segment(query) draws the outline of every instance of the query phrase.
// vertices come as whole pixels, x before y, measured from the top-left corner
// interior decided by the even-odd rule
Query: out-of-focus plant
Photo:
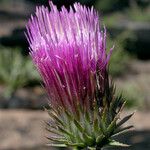
[[[124,49],[125,45],[125,41],[127,37],[131,35],[131,32],[129,31],[124,31],[118,35],[117,36],[113,38],[109,36],[108,39],[107,43],[108,47],[108,48],[113,44],[115,45],[115,49],[111,57],[110,62],[109,69],[110,67],[109,71],[110,69],[110,74],[114,77],[116,77],[122,75],[126,73],[126,69],[128,68],[128,63],[131,58],[131,56],[129,56],[128,52]]]
[[[128,37],[132,38],[132,32],[127,30],[128,31],[124,31],[115,37],[116,38],[109,37],[107,42],[109,47],[113,44],[115,44],[115,49],[111,57],[110,62],[109,68],[110,72],[110,74],[114,77],[119,77],[127,75],[127,72],[125,71],[129,70],[130,64],[131,59],[134,59],[134,57],[130,55],[129,54],[125,49],[125,42]],[[118,94],[119,93],[121,92],[123,96],[126,100],[126,106],[127,108],[131,108],[140,106],[140,101],[143,101],[143,97],[139,89],[138,90],[138,85],[134,84],[134,82],[128,82],[124,84],[121,84],[117,90]]]
[[[65,1],[67,0],[62,0],[62,4],[66,5],[64,4],[70,1],[71,1],[73,5],[74,2],[81,2],[79,3],[87,5],[93,3],[97,0],[73,0]],[[57,4],[61,1],[58,0],[52,0],[54,4]]]
[[[95,4],[96,9],[97,9],[103,12],[108,13],[112,12],[112,11],[116,12],[114,11],[122,11],[131,7],[135,4],[137,4],[138,7],[142,9],[143,9],[150,5],[150,1],[148,0],[97,0]]]
[[[144,97],[139,88],[138,87],[138,86],[135,82],[131,81],[133,82],[129,81],[131,82],[123,83],[125,84],[120,86],[120,87],[122,91],[122,93],[124,97],[127,101],[126,106],[128,108],[132,108],[141,106],[142,103],[144,103]]]
[[[8,98],[12,97],[17,89],[22,87],[26,85],[29,81],[37,79],[38,80],[39,78],[37,73],[33,67],[33,65],[29,58],[27,57],[25,57],[21,54],[19,49],[12,49],[8,48],[0,47],[0,83],[4,85],[5,89],[4,95],[2,95],[6,98]]]
[[[128,0],[97,0],[95,5],[96,9],[97,9],[103,12],[110,12],[115,10],[119,10],[128,6]]]
[[[150,20],[150,5],[144,8],[138,6],[140,5],[136,5],[136,2],[135,4],[121,11],[117,11],[104,15],[104,22],[110,27],[112,27],[118,25],[118,23],[124,22],[126,23],[127,21],[136,22],[149,22]],[[117,19],[117,23],[116,21]]]
[[[118,87],[117,89],[118,93],[122,92],[122,94],[127,101],[126,102],[126,107],[129,108],[145,109],[149,109],[150,107],[149,97],[150,93],[149,95],[149,90],[150,78],[148,74],[146,75],[142,74],[144,75],[135,75],[135,77],[134,79],[130,78],[129,79],[128,81],[124,81],[122,80],[118,82],[117,83],[117,87]]]
[[[131,128],[133,126],[129,126],[122,128],[121,127],[133,114],[127,116],[121,120],[119,116],[123,108],[125,103],[122,97],[115,94],[115,86],[110,80],[108,74],[108,65],[113,48],[111,48],[107,54],[106,49],[106,29],[101,30],[100,27],[98,12],[92,8],[88,8],[78,3],[75,3],[73,8],[71,7],[69,11],[63,6],[60,12],[55,5],[50,1],[50,12],[47,7],[38,7],[36,10],[36,15],[30,19],[27,25],[27,38],[30,45],[31,54],[33,61],[41,75],[46,89],[49,95],[50,101],[50,110],[47,110],[51,119],[47,124],[47,130],[51,133],[47,138],[51,141],[50,146],[63,147],[70,147],[75,150],[87,149],[90,150],[99,150],[106,146],[128,146],[114,140],[113,136],[117,135]]]
[[[64,5],[67,7],[71,7],[69,6],[74,4],[73,3],[77,2],[81,2],[79,3],[90,6],[94,4],[96,0],[51,0],[56,6],[57,4],[58,9],[59,8]],[[33,2],[34,3],[48,5],[48,0],[36,0],[38,1],[32,0],[27,0]]]
[[[149,22],[150,20],[150,4],[145,8],[143,8],[139,7],[139,4],[138,6],[136,2],[132,4],[126,11],[127,12],[125,12],[129,19],[133,21],[140,22]]]

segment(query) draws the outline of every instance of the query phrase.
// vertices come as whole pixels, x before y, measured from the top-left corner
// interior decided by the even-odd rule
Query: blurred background
[[[25,33],[25,26],[31,14],[34,14],[36,5],[48,5],[48,0],[0,0],[0,150],[43,150],[52,149],[45,146],[47,142],[45,137],[47,134],[44,127],[44,121],[48,120],[48,115],[43,110],[43,106],[47,106],[47,96],[41,86],[42,82],[35,68],[32,64],[31,59],[28,54],[28,44],[25,38],[24,31]],[[124,114],[137,110],[135,114],[129,122],[135,126],[135,130],[120,137],[120,141],[133,145],[129,148],[124,149],[137,150],[150,150],[150,0],[77,0],[81,3],[91,7],[93,5],[99,12],[101,19],[100,18],[101,25],[105,25],[107,28],[107,49],[108,49],[115,45],[110,64],[110,73],[116,84],[118,93],[122,93],[127,102]],[[59,8],[63,5],[67,7],[73,4],[76,0],[52,0]]]

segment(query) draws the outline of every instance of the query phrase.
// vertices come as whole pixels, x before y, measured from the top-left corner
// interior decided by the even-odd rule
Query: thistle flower
[[[36,15],[30,19],[27,25],[27,38],[30,45],[30,51],[33,61],[42,77],[46,89],[49,95],[52,110],[48,111],[52,119],[53,123],[48,123],[48,127],[47,129],[58,137],[49,137],[50,140],[54,142],[53,146],[68,146],[79,149],[87,148],[97,148],[112,143],[111,136],[117,133],[116,129],[118,129],[116,122],[118,120],[120,112],[124,104],[121,101],[121,97],[114,98],[114,92],[113,85],[109,85],[107,70],[107,66],[109,61],[112,50],[106,55],[106,29],[102,30],[100,28],[98,13],[93,8],[88,8],[77,3],[75,3],[73,8],[70,7],[69,11],[63,6],[59,12],[54,4],[50,1],[50,11],[43,6],[36,9]],[[56,126],[52,125],[56,123]]]

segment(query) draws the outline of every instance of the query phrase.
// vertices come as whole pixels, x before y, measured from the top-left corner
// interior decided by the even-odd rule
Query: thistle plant
[[[50,12],[47,7],[37,7],[35,16],[32,16],[27,25],[27,38],[30,45],[30,54],[44,82],[45,88],[49,96],[50,105],[50,109],[47,109],[50,119],[46,128],[50,134],[47,138],[50,140],[50,146],[63,147],[70,147],[74,149],[100,149],[107,145],[118,146],[127,146],[112,139],[114,136],[121,133],[126,130],[130,129],[133,126],[121,127],[132,115],[132,114],[120,120],[120,115],[125,103],[121,96],[115,96],[115,87],[113,83],[109,78],[108,73],[108,64],[113,48],[106,54],[106,29],[101,30],[100,27],[98,12],[92,8],[88,8],[77,3],[68,10],[63,6],[59,12],[57,8],[50,0]]]

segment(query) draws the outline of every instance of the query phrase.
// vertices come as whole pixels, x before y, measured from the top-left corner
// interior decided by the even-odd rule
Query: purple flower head
[[[70,7],[69,11],[64,7],[62,7],[60,12],[52,2],[50,2],[50,10],[46,7],[37,7],[35,17],[32,16],[27,25],[27,38],[30,45],[31,52],[30,52],[34,62],[43,79],[46,89],[49,95],[51,104],[56,108],[59,106],[75,111],[77,105],[81,106],[85,109],[89,109],[93,101],[95,101],[97,88],[102,95],[105,89],[105,74],[111,51],[108,56],[106,53],[106,30],[102,31],[100,29],[99,19],[98,14],[93,8],[89,8],[82,6],[78,3],[75,3],[73,7],[74,8]],[[97,82],[99,83],[97,87]]]

